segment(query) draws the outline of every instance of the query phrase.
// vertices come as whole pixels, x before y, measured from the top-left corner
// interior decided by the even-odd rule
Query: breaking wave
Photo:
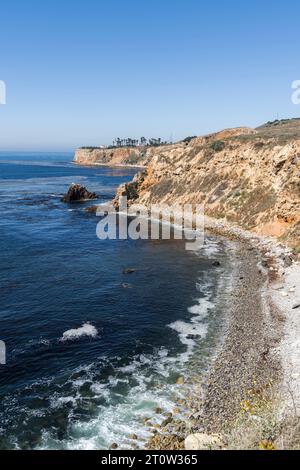
[[[75,340],[81,337],[87,336],[93,338],[97,336],[98,332],[95,326],[91,325],[88,321],[80,327],[76,329],[70,329],[64,332],[62,338],[59,340],[63,342],[71,340]]]

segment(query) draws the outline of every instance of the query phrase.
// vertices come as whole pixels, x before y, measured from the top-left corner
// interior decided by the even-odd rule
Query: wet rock
[[[184,377],[181,376],[177,378],[176,383],[176,384],[180,384],[178,385],[183,384],[184,384]]]
[[[215,260],[212,262],[212,266],[214,267],[218,267],[222,265],[221,264],[219,261]]]
[[[161,424],[161,428],[164,428],[165,427],[172,422],[172,417],[169,417],[165,419]]]
[[[188,339],[190,339],[194,340],[198,338],[200,336],[198,335],[193,334],[189,334],[185,337]]]
[[[129,437],[129,439],[136,440],[138,439],[138,436],[137,435],[133,433],[133,435],[132,433]]]
[[[97,205],[92,205],[94,206],[87,207],[85,210],[86,212],[91,213],[96,213],[98,209],[99,206]]]
[[[123,270],[123,274],[131,274],[135,272],[137,270],[133,268],[126,268]]]
[[[155,413],[157,414],[161,414],[163,412],[162,408],[158,407],[156,408],[155,409]]]
[[[182,399],[178,399],[177,403],[180,405],[185,405],[186,401],[185,400],[181,398]]]
[[[143,419],[143,423],[148,424],[150,423],[148,422],[152,419],[149,417],[144,417]]]
[[[111,450],[117,449],[118,448],[118,444],[116,443],[112,443],[110,447]]]
[[[188,436],[185,440],[185,449],[188,450],[199,450],[220,449],[224,446],[223,445],[222,441],[219,435],[215,434],[211,434],[211,435],[203,433],[196,433]]]
[[[297,303],[293,304],[292,309],[296,309],[300,307],[300,302],[295,302]]]
[[[78,184],[72,183],[68,190],[68,192],[62,197],[61,201],[67,203],[76,202],[86,200],[97,199],[98,197],[96,193],[94,192],[89,192],[85,187]]]

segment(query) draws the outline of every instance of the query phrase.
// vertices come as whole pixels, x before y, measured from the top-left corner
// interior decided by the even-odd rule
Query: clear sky
[[[5,81],[7,88],[7,104],[0,107],[0,149],[72,150],[76,146],[108,144],[115,137],[159,137],[177,140],[188,135],[198,135],[228,127],[244,125],[254,126],[276,118],[300,116],[300,107],[291,103],[291,82],[300,78],[300,26],[300,0],[203,1],[199,0],[71,0],[18,0],[9,0],[0,4],[0,80]]]

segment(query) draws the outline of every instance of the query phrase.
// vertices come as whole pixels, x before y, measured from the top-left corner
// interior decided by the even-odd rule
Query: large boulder
[[[87,200],[97,199],[98,197],[96,193],[94,192],[89,192],[85,187],[78,184],[72,183],[68,190],[68,192],[62,197],[61,201],[66,203],[82,201]]]
[[[215,434],[196,433],[188,436],[185,440],[185,450],[216,450],[223,449],[224,445],[219,435]]]

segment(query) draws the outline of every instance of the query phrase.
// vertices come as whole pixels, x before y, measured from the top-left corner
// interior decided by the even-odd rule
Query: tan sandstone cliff
[[[154,203],[180,204],[187,203],[205,203],[205,214],[212,217],[225,220],[257,233],[277,237],[295,247],[300,248],[300,120],[272,122],[255,130],[247,128],[230,129],[206,136],[195,138],[187,144],[182,143],[146,149],[141,161],[148,167],[134,179],[134,181],[119,188],[118,195],[126,194],[130,200],[148,205]],[[111,159],[103,163],[115,164],[115,152]]]
[[[116,166],[120,165],[133,166],[147,166],[154,155],[156,155],[161,147],[123,147],[119,148],[104,148],[102,149],[84,148],[76,150],[74,160],[76,163],[84,165],[109,165]],[[183,144],[174,144],[176,145],[183,146]],[[165,148],[174,147],[172,146],[166,146]]]

